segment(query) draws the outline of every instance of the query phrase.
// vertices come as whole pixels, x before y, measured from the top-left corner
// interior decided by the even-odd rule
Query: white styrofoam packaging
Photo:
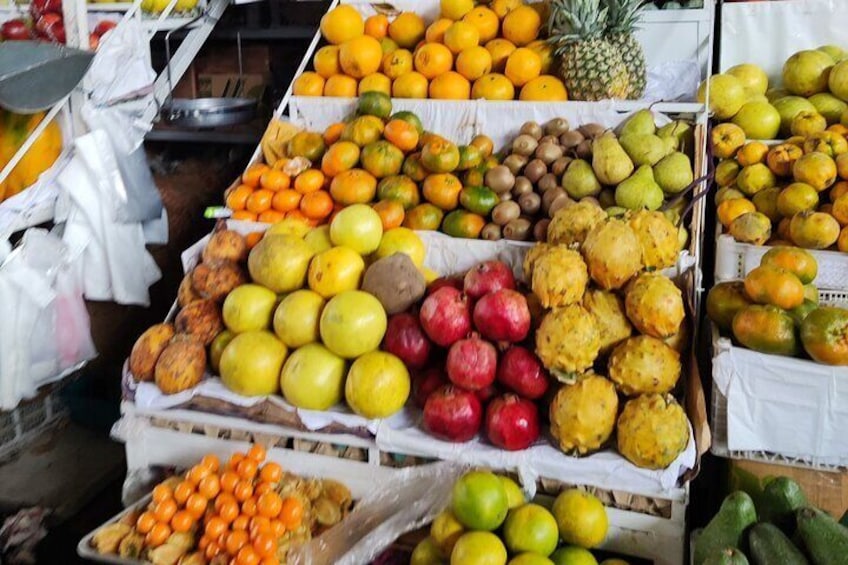
[[[719,456],[780,462],[780,458],[795,464],[818,467],[848,466],[848,437],[844,432],[848,427],[848,367],[826,365],[809,360],[761,353],[737,346],[729,338],[721,337],[714,324],[712,329],[714,394],[712,412],[716,439],[712,451]],[[823,305],[847,306],[848,296],[845,292],[831,292],[821,291],[820,301]]]
[[[723,3],[721,15],[720,62],[719,68],[723,72],[735,65],[743,63],[753,63],[763,68],[769,76],[770,83],[780,83],[783,63],[795,52],[806,49],[814,49],[827,44],[845,45],[845,22],[848,17],[848,3],[844,0],[784,0],[777,2],[745,2]]]

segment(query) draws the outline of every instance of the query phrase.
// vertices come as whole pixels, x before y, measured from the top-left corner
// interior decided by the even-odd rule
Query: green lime
[[[507,548],[512,553],[532,552],[547,556],[556,549],[559,539],[557,522],[550,512],[538,504],[529,503],[518,507],[510,511],[504,524],[503,533]]]
[[[525,552],[513,557],[508,563],[508,565],[557,565],[548,558],[537,553],[529,552]]]
[[[500,526],[506,517],[508,509],[508,499],[503,485],[495,474],[485,471],[473,471],[467,473],[457,480],[453,487],[451,508],[458,520],[469,529],[476,530],[494,530]]]
[[[507,552],[502,542],[497,536],[490,532],[474,531],[465,534],[459,538],[451,554],[450,565],[505,565],[507,561]]]
[[[440,565],[446,562],[436,544],[432,538],[428,537],[419,542],[413,551],[410,560],[410,565]]]
[[[505,489],[507,496],[509,509],[511,510],[526,503],[527,502],[524,493],[518,484],[510,478],[499,474],[498,477],[501,481]]]
[[[608,519],[605,508],[599,499],[591,494],[575,489],[569,489],[562,492],[556,499],[552,508],[553,514],[556,519],[561,537],[566,543],[586,548],[596,547],[604,541],[608,528]]]
[[[386,120],[390,115],[392,110],[392,105],[391,98],[385,93],[377,91],[370,91],[362,93],[359,99],[357,109],[358,115],[373,115]]]
[[[567,546],[559,549],[550,556],[555,565],[598,565],[597,561],[591,552],[583,548],[575,546]]]

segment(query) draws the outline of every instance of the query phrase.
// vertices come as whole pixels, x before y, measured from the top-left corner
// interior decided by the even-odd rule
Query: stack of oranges
[[[281,497],[276,490],[283,475],[282,467],[274,462],[264,463],[266,452],[262,446],[253,445],[247,453],[235,453],[223,468],[215,455],[207,455],[186,473],[182,481],[167,481],[158,485],[153,491],[152,500],[147,510],[140,514],[136,522],[136,530],[145,536],[145,544],[152,548],[163,545],[173,532],[189,532],[199,536],[196,547],[209,560],[222,557],[237,565],[272,565],[280,563],[277,553],[279,540],[287,532],[300,528],[304,517],[304,504],[296,497]]]
[[[321,20],[320,30],[328,44],[317,51],[313,59],[313,70],[302,74],[293,82],[294,95],[312,96],[354,97],[370,91],[377,91],[399,98],[465,99],[482,98],[493,100],[567,100],[567,92],[561,80],[551,74],[553,55],[550,45],[540,37],[543,23],[547,18],[545,2],[526,4],[521,0],[496,0],[486,5],[475,5],[474,0],[442,0],[440,17],[428,25],[421,16],[413,12],[402,12],[391,19],[380,12],[365,19],[351,5],[341,5],[328,12]]]
[[[321,170],[310,168],[300,170],[294,169],[294,175],[287,159],[281,159],[272,166],[262,163],[252,164],[242,175],[240,184],[226,192],[225,199],[227,207],[233,211],[232,219],[263,222],[273,224],[288,218],[296,218],[314,226],[325,222],[334,211],[334,202],[328,191],[327,178]]]

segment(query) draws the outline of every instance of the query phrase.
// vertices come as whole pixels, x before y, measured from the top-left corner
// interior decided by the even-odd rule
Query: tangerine
[[[384,231],[401,226],[403,222],[405,215],[404,207],[402,203],[396,200],[383,200],[373,205],[374,210],[378,213],[381,219]]]
[[[328,177],[333,177],[356,166],[359,160],[360,154],[359,146],[349,141],[340,141],[330,146],[329,150],[324,154],[321,164],[321,171]]]
[[[290,176],[281,170],[273,169],[269,169],[262,174],[260,178],[260,186],[265,189],[276,191],[283,190],[289,188],[291,181]]]
[[[465,21],[456,21],[445,31],[444,38],[444,44],[449,48],[452,53],[457,54],[466,49],[479,45],[480,41],[480,37],[479,32],[474,25]]]
[[[407,121],[399,119],[392,119],[386,124],[383,134],[384,138],[405,153],[415,150],[418,144],[419,136],[417,129]]]
[[[264,163],[254,163],[248,167],[242,175],[242,184],[246,185],[253,188],[257,188],[259,186],[261,175],[270,168]]]
[[[481,98],[489,100],[513,100],[515,96],[514,84],[504,75],[496,73],[490,73],[480,78],[475,81],[471,93],[471,98],[476,99]]]
[[[507,60],[505,68],[505,74],[510,81],[516,86],[520,87],[539,76],[541,72],[541,57],[534,51],[527,48],[518,48],[510,54]]]
[[[521,47],[530,43],[538,38],[541,27],[541,18],[538,12],[532,8],[526,5],[522,5],[507,13],[502,22],[502,36],[517,46]]]
[[[500,23],[498,16],[494,11],[485,6],[477,6],[463,16],[462,20],[474,26],[478,31],[480,43],[485,43],[496,38],[498,34]]]
[[[427,79],[434,79],[439,76],[450,71],[453,65],[453,56],[450,50],[446,46],[439,43],[429,43],[416,50],[414,57],[414,62],[415,70],[420,73]]]
[[[501,73],[504,71],[507,60],[510,54],[518,48],[511,42],[502,38],[496,38],[486,43],[485,47],[490,53],[492,60],[492,67],[495,72]]]
[[[331,146],[339,140],[344,129],[345,125],[342,121],[328,126],[323,135],[324,142],[327,147]],[[277,167],[275,162],[275,169]]]
[[[383,14],[376,14],[367,18],[364,23],[364,30],[365,34],[375,38],[376,39],[381,39],[387,36],[388,32],[389,22],[388,18]]]
[[[339,61],[339,47],[335,45],[328,45],[318,49],[313,59],[313,65],[315,72],[325,79],[327,79],[334,75],[342,73],[341,67]]]
[[[453,24],[453,20],[445,18],[440,18],[433,22],[427,29],[425,33],[425,39],[427,43],[443,43],[446,30]]]
[[[398,98],[426,98],[428,91],[428,81],[426,77],[419,72],[413,71],[399,77],[393,81],[392,90],[392,96]]]
[[[320,96],[325,93],[325,78],[316,72],[306,71],[296,78],[293,84],[292,89],[293,94],[297,96]]]
[[[258,214],[244,210],[238,210],[231,215],[231,219],[236,220],[253,222],[257,221]]]
[[[319,169],[308,169],[297,176],[294,183],[294,189],[301,194],[306,194],[320,190],[323,186],[325,178],[324,174]]]
[[[300,210],[307,218],[320,220],[329,216],[333,210],[333,200],[331,196],[327,191],[321,190],[304,195],[300,202]]]
[[[429,88],[429,98],[438,99],[466,100],[470,98],[471,86],[468,80],[460,74],[454,71],[450,71],[442,74],[431,81]]]
[[[458,56],[456,60],[456,71],[471,82],[491,72],[492,68],[492,58],[490,53],[485,47],[479,46],[475,46],[462,51]]]
[[[349,98],[356,97],[358,86],[357,80],[347,75],[339,74],[333,76],[326,80],[323,91],[324,96]]]
[[[302,195],[294,189],[287,189],[276,192],[272,199],[272,208],[277,211],[284,213],[296,209],[299,205]]]
[[[375,177],[365,170],[355,168],[344,172],[333,178],[330,188],[330,193],[335,201],[346,206],[358,203],[368,203],[373,199],[376,192],[377,181]]]
[[[275,193],[273,191],[265,189],[260,189],[255,191],[248,197],[246,205],[247,210],[255,214],[258,214],[270,209],[272,200]],[[195,482],[199,482],[199,478],[198,481],[192,481]]]
[[[258,222],[269,224],[274,224],[282,221],[285,217],[284,213],[273,209],[269,209],[259,214],[257,218]]]
[[[457,208],[459,200],[459,195],[462,189],[462,184],[457,177],[449,173],[442,174],[434,174],[427,177],[424,182],[422,191],[425,199],[446,212]]]
[[[556,77],[549,75],[542,75],[527,82],[521,89],[519,95],[519,99],[525,101],[564,101],[568,99],[567,91],[563,83]]]

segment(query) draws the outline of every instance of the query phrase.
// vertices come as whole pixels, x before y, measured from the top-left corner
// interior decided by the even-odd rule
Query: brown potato
[[[246,260],[248,251],[247,244],[245,238],[237,232],[230,230],[223,230],[215,233],[211,236],[210,240],[202,253],[202,259],[205,264],[213,265],[221,261],[225,261],[238,262]]]
[[[175,321],[175,328],[178,333],[185,333],[194,336],[204,345],[209,345],[219,332],[224,329],[220,308],[213,300],[203,299],[191,303],[182,309],[177,315]]]
[[[166,394],[174,394],[196,386],[202,379],[206,365],[206,352],[204,346],[197,340],[189,336],[180,335],[174,338],[171,343],[162,353],[155,367],[155,382],[162,392]]]
[[[129,360],[129,369],[136,381],[153,381],[154,368],[159,357],[175,334],[174,326],[169,323],[153,325],[145,331],[138,339],[132,348]]]

